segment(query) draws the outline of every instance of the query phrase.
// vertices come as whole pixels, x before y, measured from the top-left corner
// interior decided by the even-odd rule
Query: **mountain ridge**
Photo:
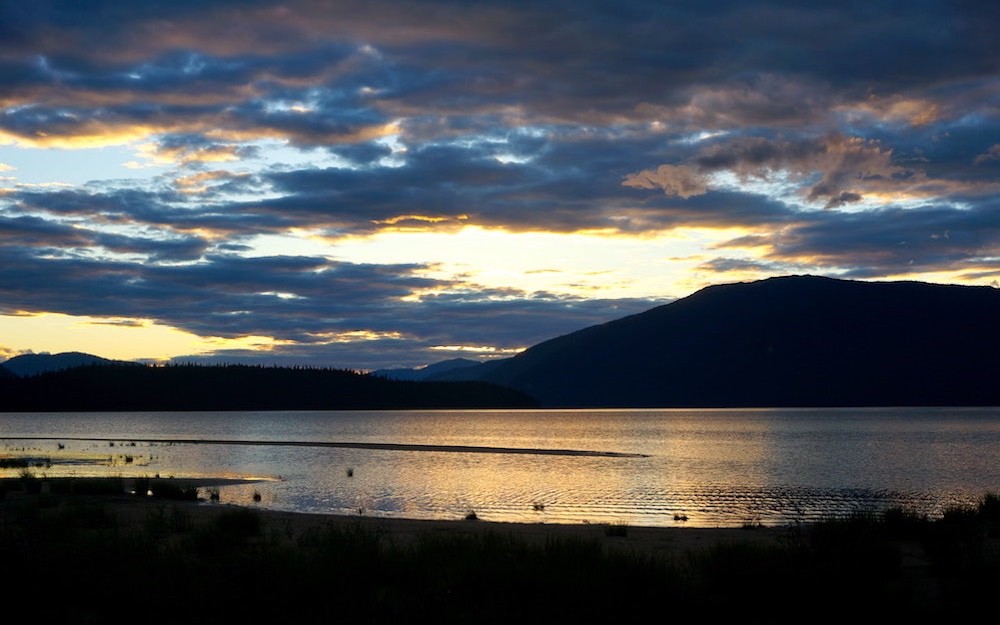
[[[17,377],[21,378],[53,371],[58,371],[86,365],[137,364],[126,361],[108,359],[97,355],[76,351],[53,353],[33,353],[21,354],[10,358],[0,363],[0,367]]]
[[[395,380],[408,380],[415,381],[435,379],[439,376],[469,367],[476,366],[481,362],[463,358],[455,358],[433,363],[424,367],[412,368],[399,368],[379,369],[372,372],[373,375],[380,376]]]
[[[1000,405],[1000,386],[994,382],[1000,367],[1000,339],[993,328],[1000,317],[1000,290],[990,287],[945,285],[914,281],[867,282],[805,275],[793,275],[748,282],[712,285],[671,303],[545,341],[491,367],[462,370],[466,378],[492,382],[529,393],[544,407],[778,407],[783,406]]]

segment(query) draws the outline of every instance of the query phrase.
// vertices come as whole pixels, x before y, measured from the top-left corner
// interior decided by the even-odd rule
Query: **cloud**
[[[805,137],[792,140],[753,136],[720,139],[700,149],[683,165],[664,165],[654,170],[645,170],[627,177],[622,185],[643,188],[661,188],[668,194],[687,199],[721,186],[710,179],[713,174],[728,173],[743,183],[779,181],[797,188],[800,202],[821,205],[829,210],[860,202],[870,196],[877,197],[880,204],[920,198],[932,199],[958,192],[987,193],[996,190],[996,184],[982,185],[955,180],[930,178],[918,162],[900,162],[891,150],[877,140],[834,133],[820,137]]]
[[[996,274],[1000,125],[996,99],[999,14],[991,3],[932,1],[908,12],[886,2],[846,2],[823,10],[776,1],[565,3],[312,1],[38,2],[0,4],[0,258],[0,301],[7,310],[52,311],[112,318],[149,318],[205,336],[259,335],[275,339],[267,358],[326,363],[419,364],[441,358],[440,346],[514,348],[643,308],[643,301],[560,296],[514,283],[505,291],[475,284],[475,268],[448,276],[431,259],[382,265],[341,258],[341,243],[376,245],[382,233],[456,233],[467,227],[518,233],[599,233],[645,240],[664,249],[664,272],[690,267],[693,283],[794,270],[877,277],[923,273],[989,281]],[[113,152],[116,164],[84,185],[46,186],[59,172],[56,156],[72,149],[96,161]],[[650,293],[644,304],[677,293],[664,281],[665,293]],[[308,249],[268,247],[282,237]]]
[[[830,198],[825,205],[825,208],[836,208],[848,204],[858,202],[862,200],[862,195],[852,192],[846,191],[842,191],[838,194]]]
[[[658,167],[654,170],[647,170],[627,175],[623,181],[622,186],[646,189],[660,188],[667,196],[676,196],[686,199],[698,195],[702,195],[708,191],[707,177],[690,166],[674,166],[665,164]]]
[[[765,262],[795,265],[807,258],[812,265],[837,268],[840,275],[863,278],[906,275],[916,272],[946,272],[980,278],[996,274],[996,250],[1000,248],[1000,207],[994,199],[989,205],[970,210],[940,205],[931,205],[917,209],[886,208],[876,211],[857,212],[845,215],[832,212],[817,212],[802,216],[799,221],[780,230],[748,239],[738,238],[723,244],[720,249],[735,249],[766,246],[768,250],[764,257]]]
[[[993,145],[985,152],[976,156],[973,162],[977,165],[981,165],[991,161],[995,161],[1000,160],[1000,143]]]

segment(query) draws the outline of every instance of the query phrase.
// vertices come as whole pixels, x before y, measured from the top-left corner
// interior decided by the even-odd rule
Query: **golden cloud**
[[[700,173],[695,168],[684,165],[674,165],[664,164],[653,170],[645,170],[626,175],[621,186],[645,189],[661,189],[667,196],[677,196],[685,199],[707,193],[708,189],[707,177]]]

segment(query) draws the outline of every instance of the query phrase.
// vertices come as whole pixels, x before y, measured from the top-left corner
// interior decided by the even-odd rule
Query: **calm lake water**
[[[986,492],[1000,493],[1000,408],[899,408],[887,409],[357,411],[42,413],[0,413],[0,457],[26,457],[41,465],[31,469],[38,476],[204,476],[260,479],[252,483],[220,487],[220,502],[310,513],[361,514],[378,517],[461,519],[471,510],[484,521],[578,523],[624,523],[635,526],[737,527],[749,522],[776,525],[898,505],[936,518],[947,506],[975,504]],[[0,475],[17,476],[20,469],[0,469]]]

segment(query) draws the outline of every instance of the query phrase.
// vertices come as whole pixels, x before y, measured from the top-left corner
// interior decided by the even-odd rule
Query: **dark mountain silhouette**
[[[545,407],[691,407],[1000,405],[1000,289],[910,282],[863,282],[808,276],[790,276],[751,282],[708,287],[688,297],[641,313],[543,342],[510,359],[461,370],[447,377],[484,380],[529,393]]]
[[[492,371],[500,367],[511,358],[504,358],[491,360],[480,363],[472,367],[463,367],[437,372],[425,379],[429,381],[481,381],[487,379]]]
[[[478,365],[479,361],[460,358],[457,358],[438,362],[421,368],[405,368],[383,369],[373,371],[373,375],[395,380],[431,380],[442,374]]]
[[[20,377],[15,374],[7,369],[3,364],[0,364],[0,380],[5,379],[10,379]]]
[[[55,354],[42,353],[38,354],[24,354],[13,357],[3,362],[2,366],[16,376],[21,377],[30,376],[45,372],[56,371],[87,365],[123,364],[123,361],[112,360],[81,352],[64,352]]]
[[[24,378],[0,380],[0,411],[232,410],[300,410],[448,408],[523,408],[537,405],[531,398],[517,391],[481,382],[428,382],[396,381],[346,370],[286,368],[239,365],[174,365],[153,367],[131,364],[99,364],[48,372]]]

